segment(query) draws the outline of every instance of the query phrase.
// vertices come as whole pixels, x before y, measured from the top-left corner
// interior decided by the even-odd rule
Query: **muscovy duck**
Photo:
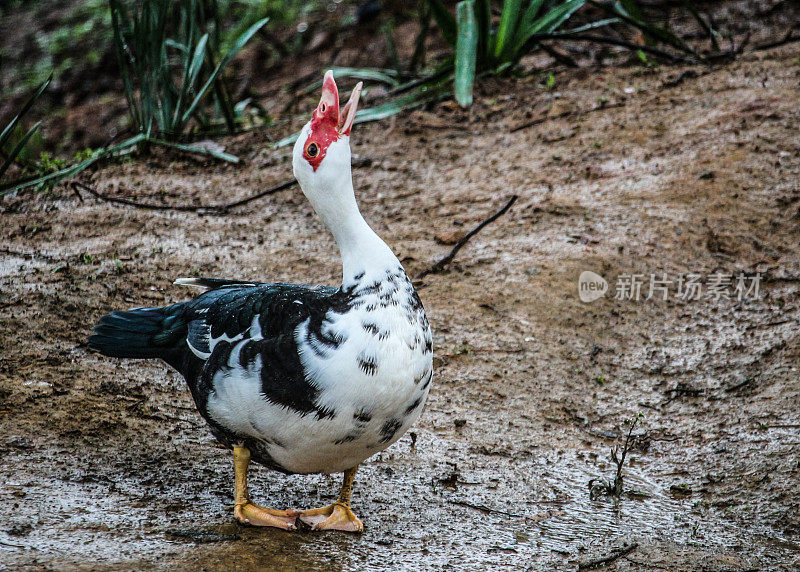
[[[88,345],[106,356],[126,358],[160,358],[184,375],[198,410],[219,442],[233,450],[235,477],[234,517],[243,523],[294,530],[298,519],[312,528],[361,532],[364,526],[350,508],[351,489],[358,464],[396,442],[419,417],[428,394],[433,373],[432,333],[421,302],[397,257],[364,220],[357,206],[352,182],[350,136],[362,85],[355,86],[349,101],[340,112],[338,90],[331,71],[325,73],[320,103],[302,130],[293,151],[293,171],[307,199],[339,245],[344,273],[340,288],[203,278],[179,280],[175,283],[203,288],[207,291],[192,300],[161,308],[141,308],[113,312],[100,320]],[[329,506],[308,510],[275,510],[252,503],[247,488],[247,469],[251,460],[283,473],[345,473],[338,500]]]

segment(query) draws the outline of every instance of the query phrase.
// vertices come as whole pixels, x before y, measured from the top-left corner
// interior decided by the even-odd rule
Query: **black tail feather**
[[[172,364],[186,336],[186,323],[181,318],[181,304],[164,308],[138,308],[127,311],[116,311],[101,318],[99,324],[94,328],[95,334],[89,337],[88,346],[109,357],[149,359],[160,358]]]

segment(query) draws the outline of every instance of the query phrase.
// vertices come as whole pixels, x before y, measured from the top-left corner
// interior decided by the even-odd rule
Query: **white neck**
[[[393,252],[386,244],[372,229],[364,219],[356,205],[351,182],[349,196],[353,197],[348,209],[332,220],[318,210],[319,216],[333,235],[339,247],[342,260],[343,286],[352,285],[356,276],[363,275],[366,279],[382,277],[387,269],[396,269],[400,264]]]
[[[346,287],[355,283],[355,277],[360,276],[364,279],[382,279],[387,269],[394,270],[401,266],[393,252],[369,226],[360,213],[355,198],[351,174],[349,138],[343,137],[329,146],[325,159],[315,173],[302,156],[295,155],[294,170],[303,191],[323,223],[333,235],[340,249],[343,267],[342,285]]]

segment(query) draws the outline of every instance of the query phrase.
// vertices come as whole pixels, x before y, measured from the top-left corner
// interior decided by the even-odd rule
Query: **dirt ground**
[[[368,529],[362,536],[285,532],[244,527],[232,519],[232,456],[214,444],[178,375],[159,363],[112,360],[87,352],[84,340],[99,317],[112,309],[169,304],[192,294],[171,284],[176,277],[197,275],[335,284],[341,271],[334,243],[296,188],[271,195],[223,215],[147,210],[105,202],[61,188],[47,195],[22,194],[3,199],[0,269],[0,568],[76,570],[123,569],[403,570],[502,569],[571,570],[626,547],[634,548],[608,565],[617,570],[786,570],[800,567],[800,292],[800,132],[800,54],[796,44],[747,54],[721,67],[577,69],[559,73],[551,91],[531,79],[486,80],[470,113],[448,103],[353,129],[354,152],[367,163],[354,171],[357,194],[365,216],[415,274],[450,250],[448,243],[518,194],[512,209],[469,242],[446,272],[427,276],[419,290],[435,332],[436,374],[431,398],[415,431],[361,467],[353,504]],[[290,148],[275,150],[268,143],[304,122],[301,112],[293,124],[224,141],[244,162],[234,166],[157,152],[145,159],[106,167],[83,180],[111,196],[162,204],[217,204],[246,196],[291,177]],[[615,285],[623,274],[736,274],[762,274],[759,297],[664,301],[615,299]],[[284,476],[256,467],[250,488],[256,501],[278,507],[310,508],[334,497],[340,476]],[[590,494],[589,480],[614,478],[609,454],[637,413],[644,414],[633,435],[621,499]],[[591,304],[578,300],[578,276],[586,269],[606,277],[611,291]],[[539,117],[545,121],[513,132],[514,128]]]

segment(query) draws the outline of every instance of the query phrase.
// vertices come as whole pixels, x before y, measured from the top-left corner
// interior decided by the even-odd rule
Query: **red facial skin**
[[[330,144],[339,139],[341,134],[338,130],[339,116],[339,101],[338,90],[332,76],[326,77],[323,87],[323,92],[321,100],[312,117],[309,134],[304,146],[303,156],[310,165],[315,172],[324,158]],[[317,148],[316,155],[309,154],[309,149],[313,143]]]

